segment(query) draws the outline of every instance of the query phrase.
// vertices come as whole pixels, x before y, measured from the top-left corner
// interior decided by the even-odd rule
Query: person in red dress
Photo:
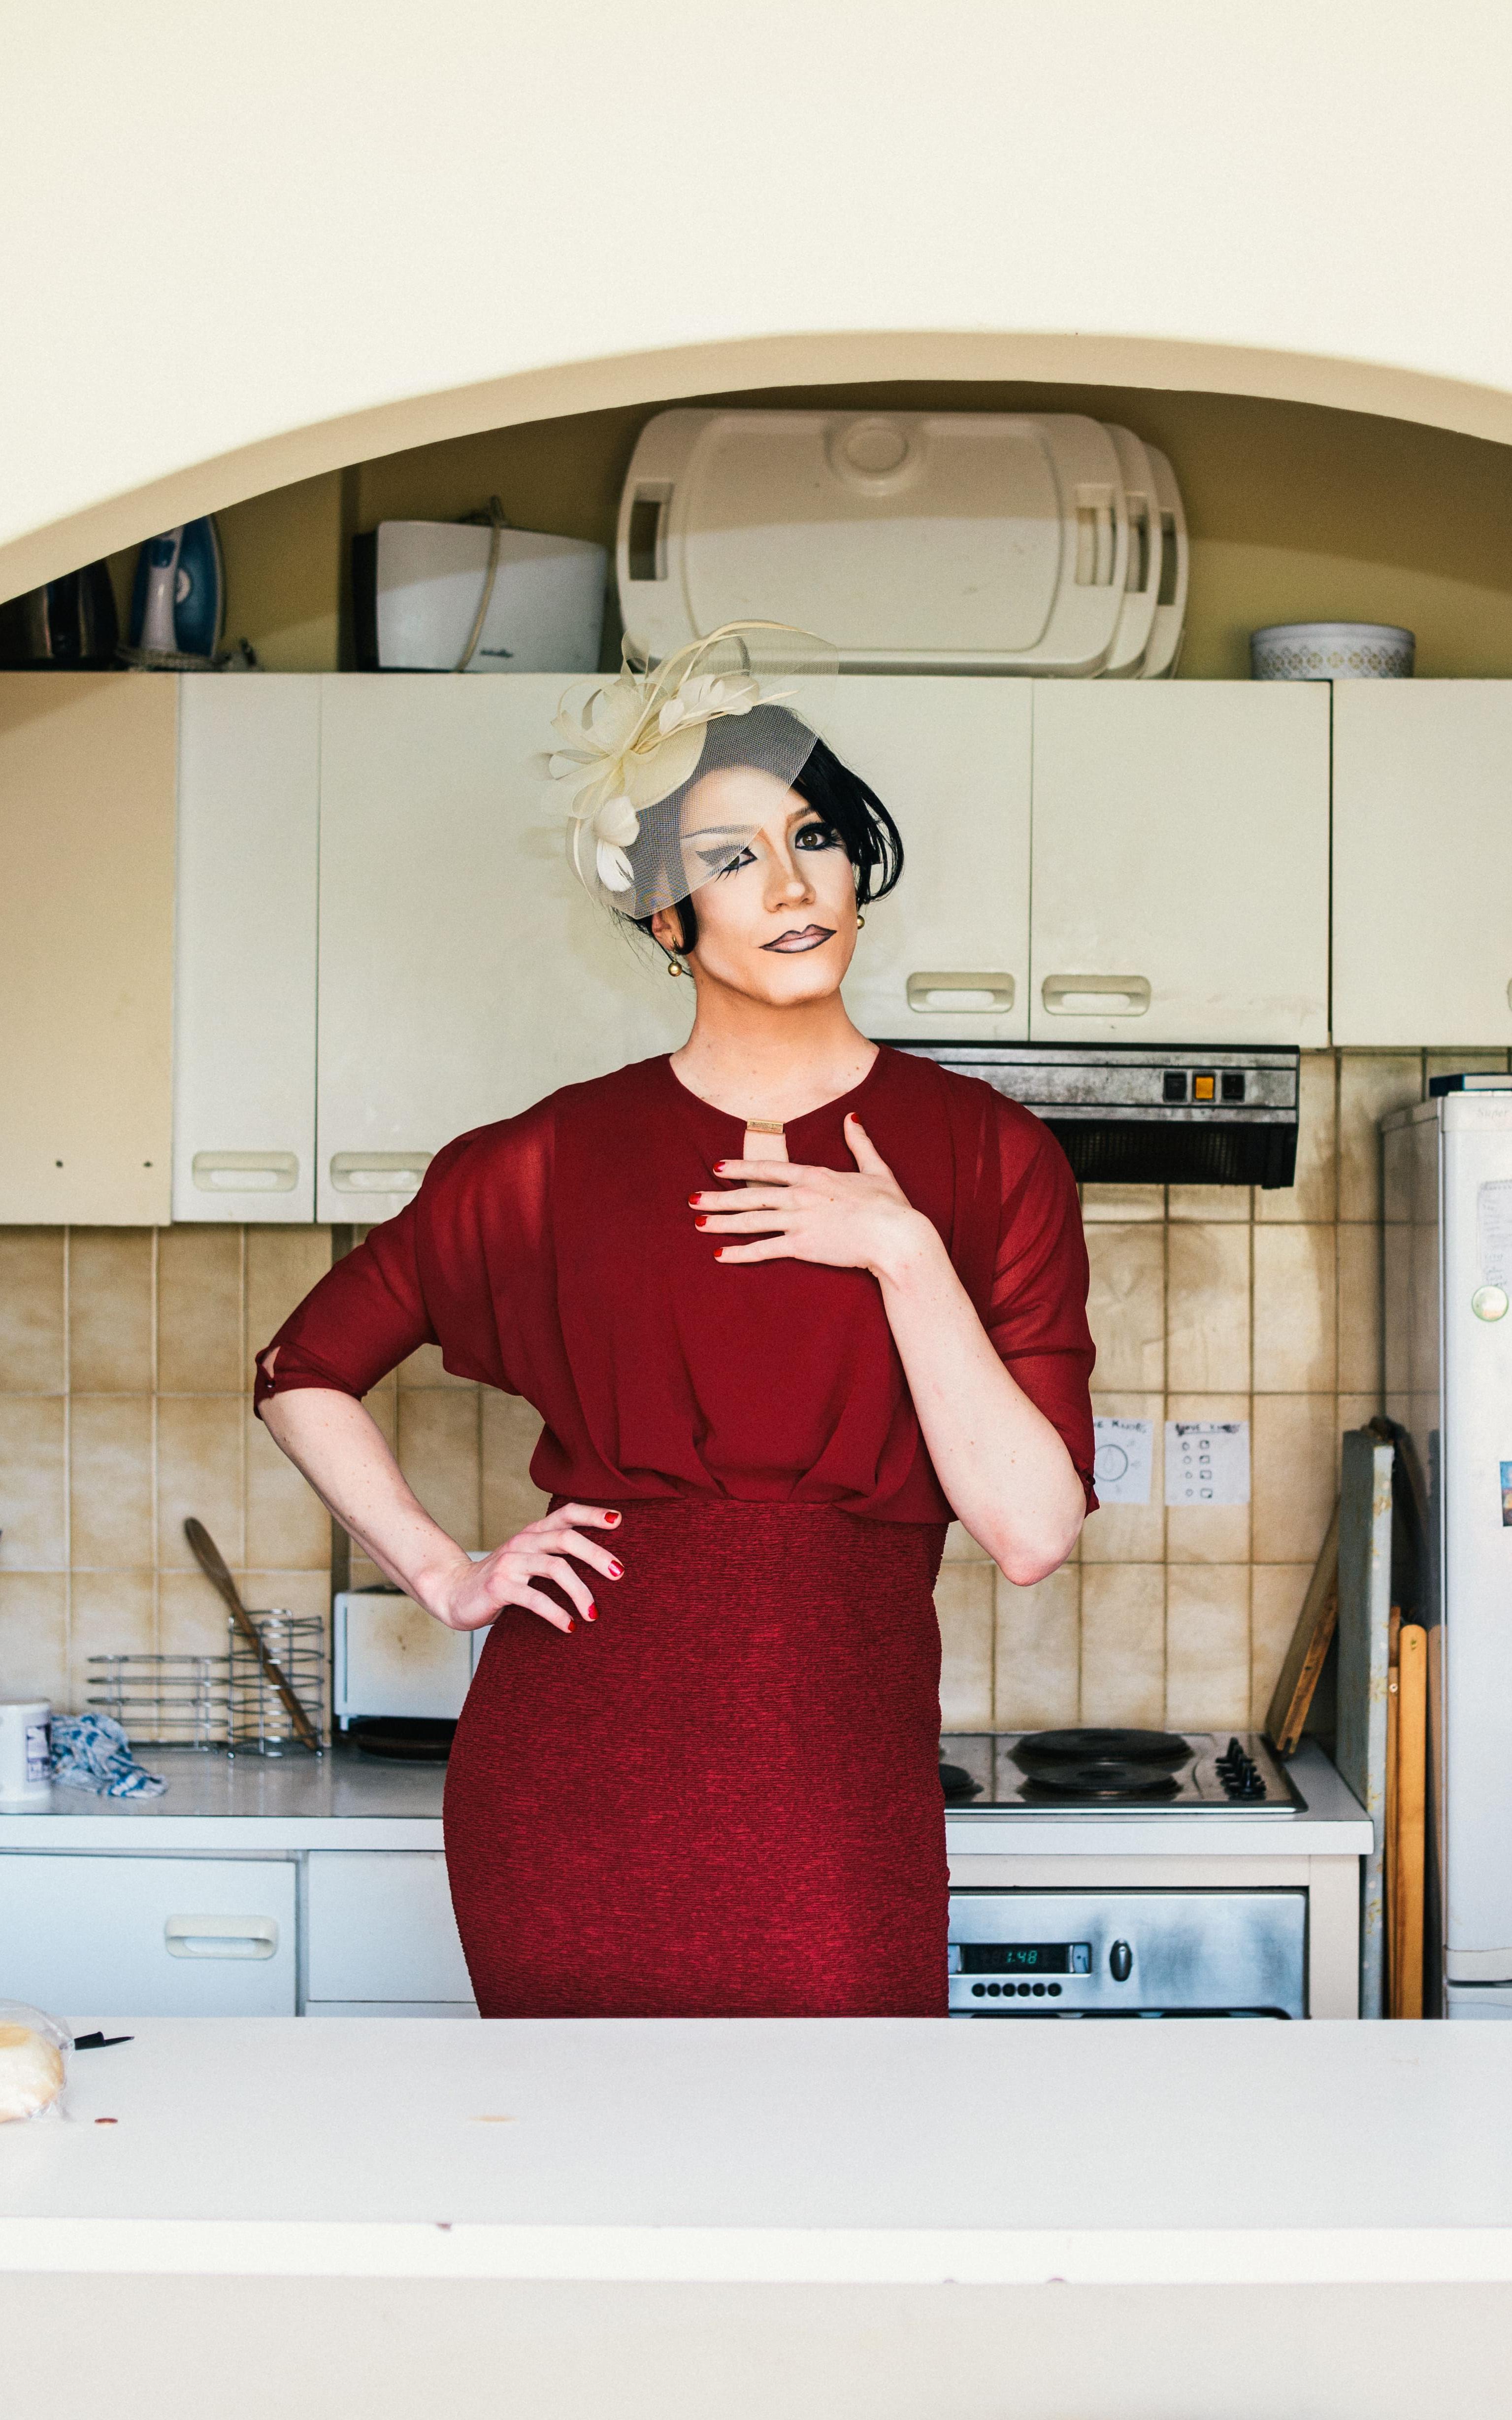
[[[682,1049],[562,1090],[519,1115],[460,1137],[435,1156],[415,1200],[332,1268],[259,1356],[257,1411],[338,1520],[389,1577],[447,1627],[491,1630],[455,1734],[445,1787],[445,1851],[458,1929],[484,2016],[944,2015],[948,1877],[937,1764],[939,1640],[931,1594],[953,1513],[1015,1584],[1034,1583],[1064,1561],[1093,1499],[1086,1254],[1072,1173],[1048,1128],[990,1087],[862,1036],[840,1000],[865,907],[897,881],[903,852],[891,815],[761,675],[764,626],[740,626],[652,673],[622,673],[563,733],[575,862],[601,901],[640,923],[694,989],[695,1023]],[[452,1373],[524,1396],[544,1423],[531,1471],[550,1510],[474,1563],[416,1501],[361,1396],[422,1342],[437,1342]]]

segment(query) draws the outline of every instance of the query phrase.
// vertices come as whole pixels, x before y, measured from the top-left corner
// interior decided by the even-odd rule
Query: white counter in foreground
[[[69,2121],[0,2129],[0,2323],[15,2409],[53,2407],[63,2342],[77,2404],[135,2420],[216,2412],[384,2415],[425,2409],[653,2419],[938,2420],[956,2406],[1034,2420],[1244,2420],[1266,2405],[1313,2420],[1396,2420],[1435,2407],[1452,2341],[1455,2410],[1475,2415],[1512,2409],[1504,2349],[1512,2317],[1512,2037],[1502,2027],[1192,2023],[957,2026],[931,2023],[143,2024],[129,2046],[77,2055]]]

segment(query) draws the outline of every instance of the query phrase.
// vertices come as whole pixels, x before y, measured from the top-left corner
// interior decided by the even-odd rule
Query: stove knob
[[[1128,1942],[1119,1940],[1112,1945],[1109,1955],[1109,1969],[1113,1979],[1120,1983],[1128,1980],[1132,1973],[1133,1952]]]

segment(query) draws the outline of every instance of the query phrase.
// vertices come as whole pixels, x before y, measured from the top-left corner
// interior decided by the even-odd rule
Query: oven
[[[1178,1887],[1164,1889],[958,1888],[949,1898],[949,2011],[952,2018],[1097,2019],[1105,2018],[1304,2018],[1306,2008],[1307,1895],[1305,1888],[1211,1889]]]

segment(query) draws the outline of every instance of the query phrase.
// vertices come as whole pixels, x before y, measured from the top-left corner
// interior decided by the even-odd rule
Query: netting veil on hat
[[[595,687],[579,705],[568,691],[553,724],[559,743],[547,761],[548,774],[566,795],[571,861],[588,892],[624,915],[643,918],[681,899],[728,868],[749,844],[768,810],[760,785],[735,782],[708,785],[701,800],[700,767],[749,768],[789,788],[811,752],[836,672],[836,652],[812,635],[785,625],[754,621],[725,625],[651,668],[626,660],[619,675]],[[710,749],[712,725],[735,724]]]

